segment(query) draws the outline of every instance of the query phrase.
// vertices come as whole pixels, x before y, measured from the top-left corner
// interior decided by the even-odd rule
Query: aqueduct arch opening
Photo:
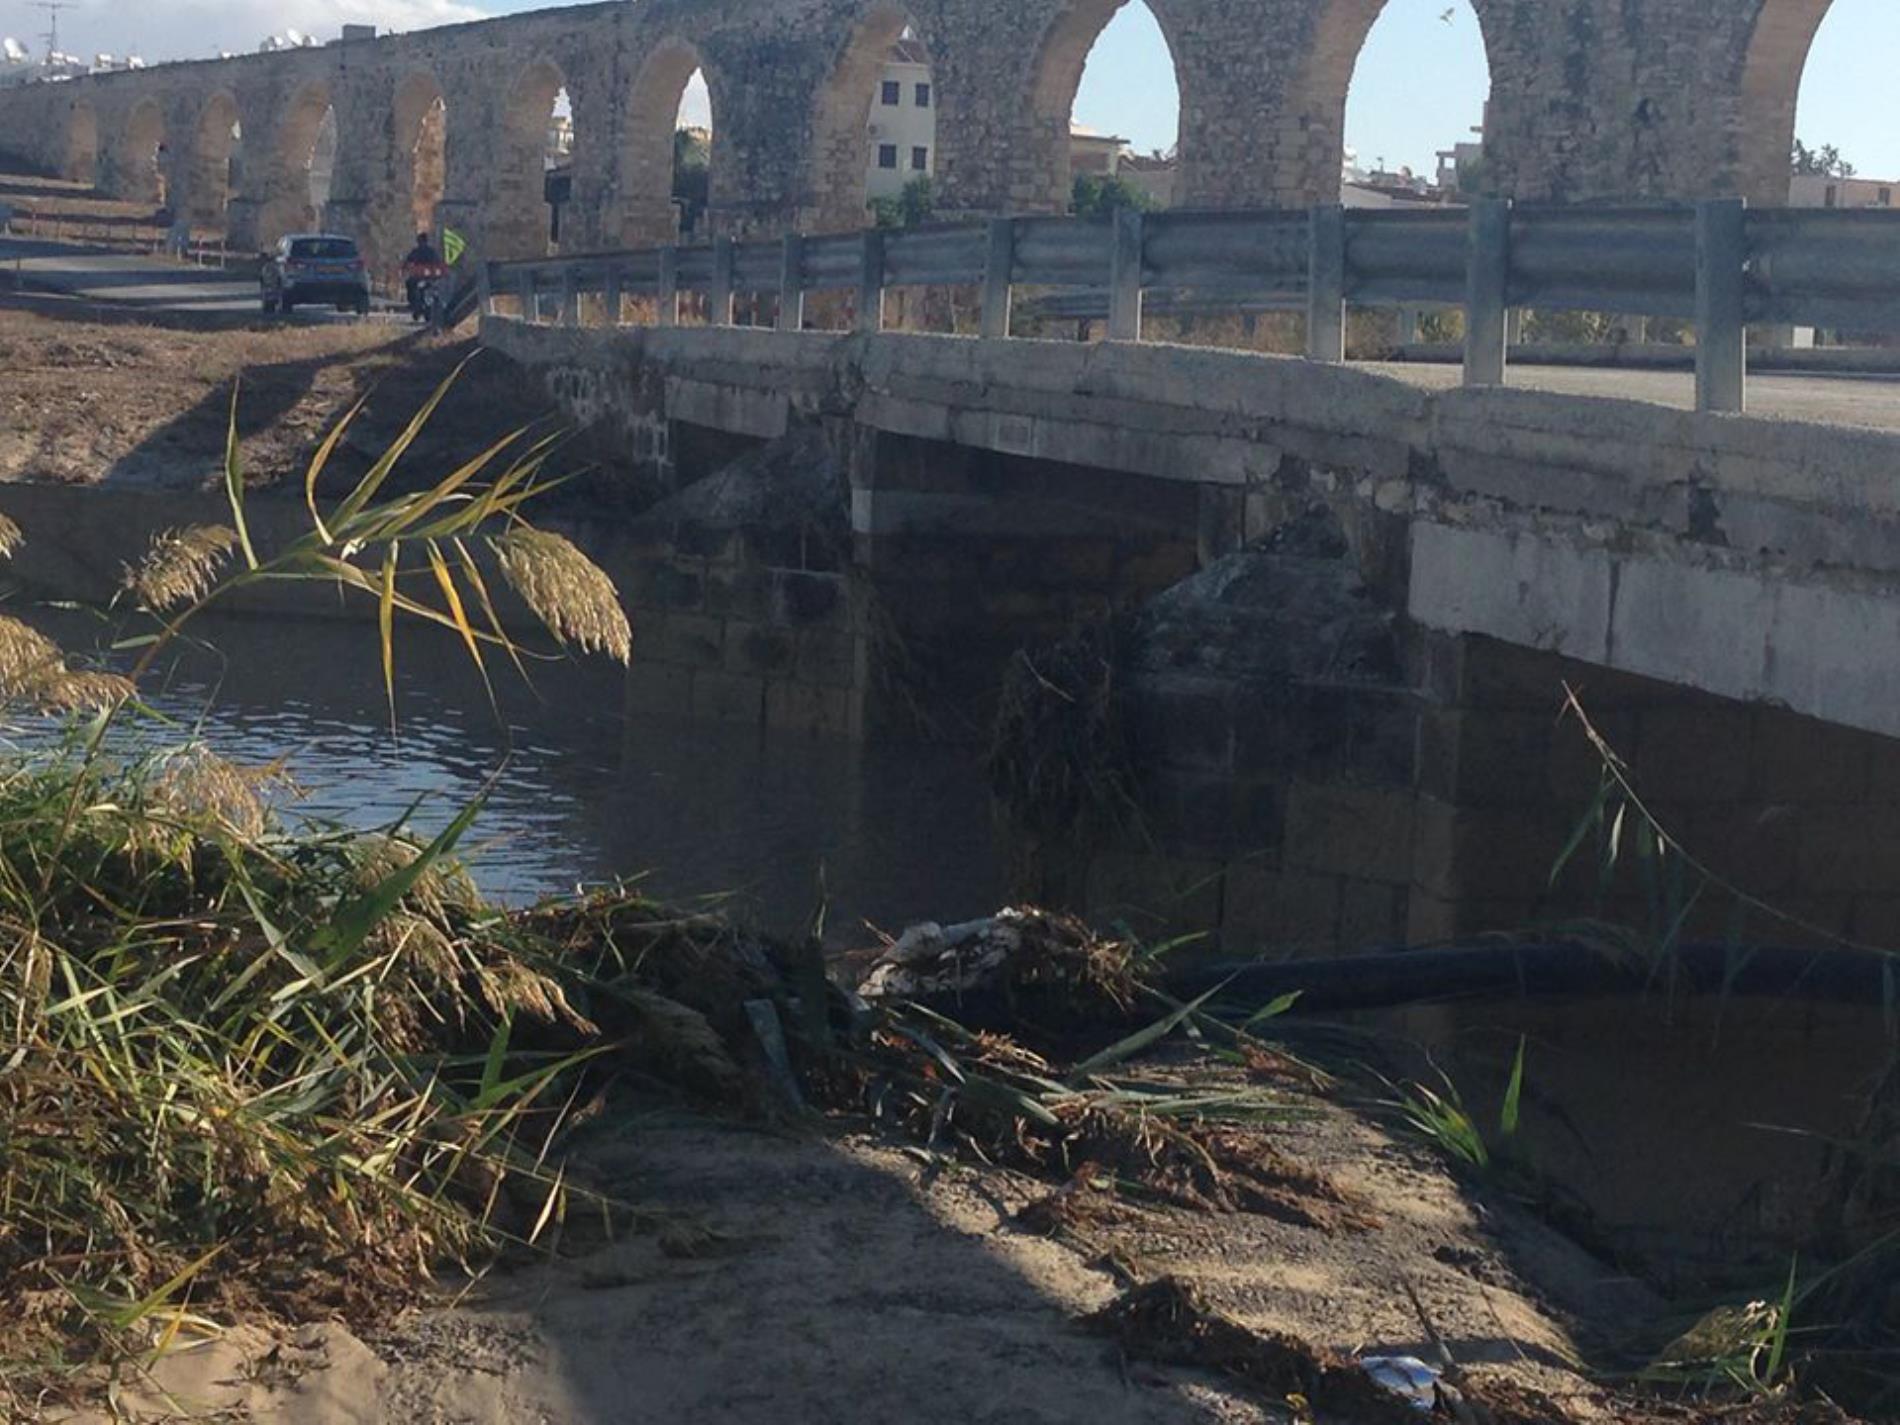
[[[551,229],[548,207],[548,186],[556,104],[567,87],[565,75],[553,61],[538,57],[519,70],[504,106],[491,188],[488,246],[499,257],[545,256],[550,249]]]
[[[1355,120],[1369,111],[1374,92],[1417,95],[1419,64],[1414,57],[1409,73],[1403,70],[1407,50],[1416,52],[1422,35],[1449,46],[1454,65],[1475,70],[1481,62],[1486,91],[1491,87],[1493,46],[1486,31],[1483,6],[1467,0],[1328,0],[1319,18],[1303,72],[1298,77],[1293,108],[1304,136],[1302,146],[1282,156],[1277,188],[1303,203],[1333,203],[1341,199],[1346,156],[1349,103]],[[1435,126],[1427,132],[1435,147],[1475,138],[1469,131],[1483,116],[1482,102],[1473,114],[1459,117],[1446,107],[1442,134]],[[1359,153],[1361,164],[1376,164],[1382,156],[1395,167],[1409,166],[1391,154]],[[1450,27],[1441,42],[1434,27]]]
[[[167,129],[163,110],[155,99],[147,98],[139,102],[127,116],[115,157],[114,194],[130,201],[150,202],[162,205],[167,201],[169,184],[164,160],[167,155]]]
[[[1077,201],[1076,177],[1086,174],[1107,178],[1117,176],[1120,168],[1119,146],[1108,142],[1126,135],[1076,133],[1077,106],[1086,73],[1111,27],[1160,35],[1166,52],[1167,79],[1172,88],[1178,140],[1181,80],[1176,40],[1162,16],[1140,0],[1081,0],[1061,13],[1044,35],[1032,69],[1017,157],[1018,181],[1011,184],[1012,191],[1033,191],[1037,196],[1031,205],[1039,210],[1064,211]]]
[[[332,190],[337,152],[337,129],[335,112],[328,86],[314,81],[297,90],[280,121],[272,195],[260,235],[267,244],[289,232],[311,230],[322,226]]]
[[[1900,42],[1900,17],[1886,0],[1764,0],[1752,31],[1742,78],[1736,188],[1755,205],[1900,207],[1900,124],[1869,125],[1865,117],[1869,99],[1890,76],[1893,45]]]
[[[1376,190],[1438,183],[1439,154],[1452,153],[1454,172],[1446,173],[1446,187],[1457,185],[1467,197],[1482,191],[1488,179],[1481,157],[1482,133],[1490,87],[1489,58],[1478,16],[1468,0],[1386,0],[1359,38],[1340,97],[1341,180],[1351,167]],[[1420,104],[1419,74],[1432,74],[1433,97]]]
[[[403,206],[404,222],[411,232],[434,232],[438,207],[446,191],[447,109],[442,87],[432,72],[417,71],[406,76],[397,89],[393,109],[396,191],[390,200]]]
[[[685,123],[683,111],[694,78],[708,74],[698,49],[684,40],[670,37],[650,52],[634,80],[625,115],[620,166],[619,241],[628,245],[667,243],[681,239],[708,236],[712,134],[717,112],[703,133]]]
[[[65,140],[59,163],[60,175],[72,181],[90,185],[97,180],[100,140],[100,132],[96,108],[86,99],[76,99],[72,105],[67,118]]]
[[[227,90],[213,93],[201,108],[192,141],[179,218],[197,227],[225,231],[228,210],[239,173],[237,163],[242,131],[237,101]]]
[[[1790,156],[1796,135],[1795,128],[1802,79],[1818,33],[1835,0],[1762,0],[1750,36],[1741,77],[1739,143],[1736,184],[1741,194],[1757,205],[1780,206],[1789,200]]]
[[[817,96],[812,115],[808,192],[801,204],[801,226],[812,231],[843,231],[863,227],[872,187],[895,192],[914,179],[929,177],[934,169],[936,112],[941,97],[929,64],[929,49],[912,17],[900,7],[881,0],[856,27],[831,74]]]

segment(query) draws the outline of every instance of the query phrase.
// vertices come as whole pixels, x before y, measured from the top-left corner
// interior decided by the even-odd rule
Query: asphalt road
[[[0,272],[10,277],[18,290],[68,297],[84,302],[170,313],[198,314],[226,318],[261,317],[256,279],[220,269],[33,238],[0,236]],[[301,308],[293,316],[299,322],[356,319],[327,308]]]

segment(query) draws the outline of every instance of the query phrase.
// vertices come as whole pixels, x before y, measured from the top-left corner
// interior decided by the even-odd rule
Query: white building
[[[1860,178],[1801,173],[1791,177],[1790,207],[1859,208],[1895,208],[1895,192],[1900,189],[1900,180]]]
[[[882,72],[870,106],[867,198],[895,198],[911,180],[932,174],[936,157],[937,96],[927,55],[920,41],[906,35],[895,44]]]

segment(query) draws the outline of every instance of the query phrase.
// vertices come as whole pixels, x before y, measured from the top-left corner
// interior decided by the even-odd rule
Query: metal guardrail
[[[801,330],[807,294],[854,292],[858,331],[881,330],[884,292],[900,287],[975,286],[981,290],[981,335],[1006,338],[1016,287],[1105,292],[1109,339],[1140,341],[1145,292],[1192,292],[1200,309],[1225,299],[1237,307],[1305,309],[1309,359],[1344,361],[1346,305],[1456,306],[1465,312],[1465,383],[1503,383],[1509,311],[1527,306],[1685,319],[1694,325],[1698,410],[1742,411],[1746,397],[1745,327],[1754,322],[1900,334],[1900,211],[1749,210],[1740,199],[1646,208],[1522,207],[1486,199],[1465,210],[1398,212],[1319,207],[1308,211],[1121,211],[1109,222],[1038,216],[818,237],[800,235],[538,261],[488,262],[478,271],[483,312],[504,292],[520,297],[525,321],[541,321],[543,292],[558,293],[557,322],[578,324],[582,295],[599,295],[617,326],[629,295],[653,297],[661,325],[677,324],[682,294],[703,295],[712,324],[730,325],[737,294],[774,295],[779,329]]]

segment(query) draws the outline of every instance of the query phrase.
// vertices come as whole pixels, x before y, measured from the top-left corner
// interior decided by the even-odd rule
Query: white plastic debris
[[[916,998],[975,991],[993,983],[997,973],[1022,946],[1018,911],[1006,910],[993,917],[946,927],[930,921],[909,927],[872,965],[858,989],[865,999]]]
[[[1440,1372],[1415,1356],[1370,1356],[1360,1358],[1359,1365],[1374,1382],[1404,1400],[1418,1410],[1430,1414],[1439,1402]]]

